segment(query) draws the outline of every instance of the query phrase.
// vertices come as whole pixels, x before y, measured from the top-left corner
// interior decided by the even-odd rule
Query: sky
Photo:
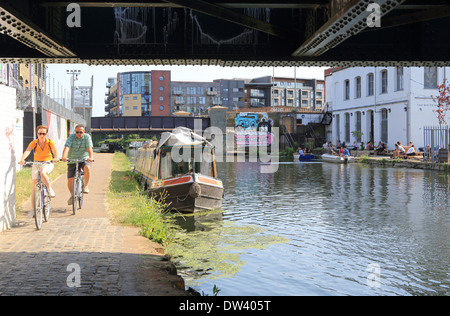
[[[216,79],[250,78],[255,78],[264,76],[287,77],[294,78],[294,72],[297,78],[314,79],[324,79],[324,70],[329,67],[294,67],[282,67],[231,67],[209,66],[91,66],[83,64],[47,64],[47,93],[53,98],[58,98],[58,90],[60,98],[64,94],[70,96],[71,86],[70,79],[72,76],[67,74],[67,70],[81,70],[80,74],[75,82],[75,86],[90,86],[91,78],[94,75],[93,102],[93,117],[105,115],[104,106],[105,94],[107,91],[106,85],[108,77],[116,77],[118,72],[139,71],[166,70],[171,70],[171,81],[211,82]]]

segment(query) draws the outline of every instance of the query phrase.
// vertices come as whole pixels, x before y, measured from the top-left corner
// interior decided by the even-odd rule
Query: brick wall
[[[16,89],[2,85],[0,85],[0,104],[1,108],[0,123],[0,178],[0,231],[10,228],[14,224],[15,218],[15,176],[18,169],[17,163],[23,152],[23,112],[16,109]]]

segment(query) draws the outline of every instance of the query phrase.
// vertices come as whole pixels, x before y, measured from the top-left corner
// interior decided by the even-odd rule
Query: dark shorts
[[[73,164],[68,164],[67,174],[67,178],[73,178],[75,174],[75,169],[76,165],[75,163]],[[86,161],[78,164],[79,168],[79,169],[83,169],[85,165],[86,166],[91,166],[91,162]]]

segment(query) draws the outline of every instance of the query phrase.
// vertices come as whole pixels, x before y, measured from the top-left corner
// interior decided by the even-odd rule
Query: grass
[[[114,221],[119,224],[139,227],[142,235],[154,241],[166,246],[173,242],[175,236],[175,232],[171,227],[170,215],[165,205],[150,198],[141,192],[136,176],[131,170],[129,162],[125,154],[121,153],[115,153],[113,159],[111,176],[107,194],[107,201]]]
[[[32,186],[32,182],[31,175],[32,167],[23,167],[20,171],[16,173],[16,208],[17,216],[20,217],[23,211],[23,206],[26,201],[31,198]],[[60,176],[66,173],[67,168],[67,164],[59,162],[53,165],[55,165],[54,169],[50,175],[54,182],[59,176]]]

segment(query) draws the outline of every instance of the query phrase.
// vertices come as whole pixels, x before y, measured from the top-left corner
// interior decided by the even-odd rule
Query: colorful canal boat
[[[181,212],[194,212],[200,210],[220,209],[222,205],[223,191],[223,183],[217,176],[216,165],[213,145],[204,138],[185,128],[175,128],[172,133],[166,132],[161,135],[161,140],[144,146],[139,149],[136,159],[135,171],[141,175],[142,181],[150,196],[158,200],[163,200],[171,209],[175,209]]]

